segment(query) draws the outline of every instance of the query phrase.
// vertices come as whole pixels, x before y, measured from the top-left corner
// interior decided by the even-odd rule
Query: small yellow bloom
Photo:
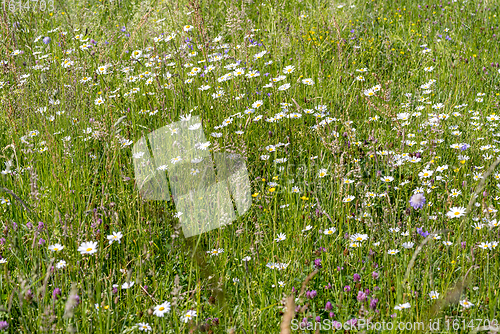
[[[273,188],[271,188],[270,187],[269,192],[274,192],[275,190],[274,186]]]

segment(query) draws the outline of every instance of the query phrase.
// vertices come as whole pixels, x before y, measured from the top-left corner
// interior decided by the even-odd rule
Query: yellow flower
[[[260,194],[257,192],[253,194],[252,193],[252,197],[256,197]]]
[[[274,192],[275,190],[274,186],[273,188],[271,188],[270,187],[269,192]]]

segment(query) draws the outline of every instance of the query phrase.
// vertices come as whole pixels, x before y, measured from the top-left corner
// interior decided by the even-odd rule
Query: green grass
[[[499,248],[492,242],[500,241],[496,218],[500,193],[498,172],[485,173],[497,158],[499,95],[498,4],[494,2],[390,2],[370,1],[341,3],[326,1],[147,2],[106,1],[56,2],[53,8],[9,11],[8,2],[0,17],[1,83],[0,96],[1,224],[0,255],[8,262],[0,264],[0,320],[9,323],[6,332],[39,333],[138,333],[137,323],[147,323],[154,333],[279,333],[289,294],[297,298],[292,331],[306,317],[311,327],[316,320],[394,322],[394,327],[380,332],[398,332],[397,323],[440,321],[440,332],[469,332],[472,319],[494,320],[499,318]],[[231,152],[245,155],[253,197],[252,209],[228,226],[185,239],[172,201],[151,201],[141,197],[134,178],[132,145],[143,136],[190,113],[201,117],[212,152]],[[259,77],[240,75],[225,81],[217,80],[236,68],[259,71]],[[427,203],[420,209],[413,209],[408,200],[421,187]],[[77,251],[83,242],[97,242],[97,252],[88,256]],[[156,306],[168,301],[172,308],[161,318],[152,313]],[[454,207],[468,208],[465,215],[451,219],[446,214]],[[356,233],[369,236],[353,248],[349,238]],[[108,243],[107,235],[122,232],[121,242]],[[173,40],[155,42],[153,38],[175,32]],[[197,313],[190,322],[181,321],[188,309]],[[269,263],[288,264],[283,270],[268,268]],[[244,112],[260,99],[263,103],[250,114]],[[144,53],[138,62],[130,57],[135,49]],[[58,252],[47,248],[57,243],[65,247]],[[214,130],[236,112],[229,125]],[[223,253],[212,257],[207,252],[221,248]],[[263,88],[281,74],[285,79]],[[429,177],[418,175],[426,169],[435,172]],[[409,303],[411,308],[396,310],[396,305]],[[192,67],[200,67],[201,72],[188,76]],[[200,75],[208,65],[216,66],[211,72]],[[475,306],[466,309],[459,301],[468,301]],[[484,188],[479,189],[479,175],[484,175]],[[122,290],[122,283],[133,281],[132,287]],[[210,61],[214,53],[221,53],[221,60]],[[61,65],[66,58],[74,63],[66,68]],[[274,241],[281,232],[287,237],[281,242]],[[366,90],[380,84],[371,97]],[[294,66],[292,73],[282,73],[288,65]],[[217,99],[212,97],[219,89],[225,94]],[[437,300],[429,297],[431,290],[439,293]],[[425,239],[417,228],[432,234]],[[395,178],[389,183],[381,179],[387,175]],[[490,242],[489,249],[481,249],[482,242]],[[302,293],[302,285],[316,269]],[[98,73],[99,68],[109,64],[105,73]],[[331,236],[321,232],[334,227]],[[67,267],[55,268],[61,259]],[[301,82],[310,77],[313,86]],[[253,56],[265,50],[260,60]],[[224,67],[239,62],[232,70]],[[277,89],[288,82],[289,89]],[[185,24],[194,28],[185,33]],[[439,230],[440,239],[431,238]],[[402,244],[413,242],[408,250]]]

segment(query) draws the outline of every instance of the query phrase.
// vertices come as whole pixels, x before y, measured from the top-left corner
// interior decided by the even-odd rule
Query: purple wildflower
[[[423,231],[423,229],[421,228],[417,228],[417,233],[420,235],[425,238],[431,234],[427,231]]]
[[[357,300],[361,302],[365,301],[367,297],[367,296],[363,291],[359,291],[357,296]]]
[[[57,300],[59,295],[61,295],[61,290],[60,288],[55,288],[53,291],[52,296],[54,297],[52,298]]]
[[[370,300],[370,304],[369,307],[373,310],[375,310],[378,302],[378,299],[377,298],[373,298]]]
[[[74,300],[76,304],[75,306],[78,306],[80,302],[80,298],[76,293],[73,297]]]
[[[411,197],[409,202],[410,204],[415,210],[423,208],[426,202],[426,200],[425,196],[421,193],[416,193]]]
[[[315,290],[311,290],[313,291],[308,291],[306,292],[306,296],[308,299],[312,299],[317,296],[317,291]]]

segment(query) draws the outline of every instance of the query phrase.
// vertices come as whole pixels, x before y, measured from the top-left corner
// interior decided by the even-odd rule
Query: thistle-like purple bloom
[[[412,207],[417,210],[417,209],[421,209],[425,204],[426,203],[426,199],[424,195],[422,193],[418,193],[416,194],[415,194],[411,197],[409,202]]]
[[[311,290],[313,291],[308,291],[306,292],[306,296],[308,299],[312,299],[316,297],[317,295],[317,291],[315,290]]]
[[[4,330],[8,328],[9,326],[9,324],[5,321],[0,321],[0,330]]]
[[[58,299],[58,296],[61,295],[61,290],[60,288],[56,288],[54,289],[52,294],[54,299]]]
[[[362,291],[359,291],[357,296],[357,300],[362,302],[366,300],[367,299],[367,295]]]

